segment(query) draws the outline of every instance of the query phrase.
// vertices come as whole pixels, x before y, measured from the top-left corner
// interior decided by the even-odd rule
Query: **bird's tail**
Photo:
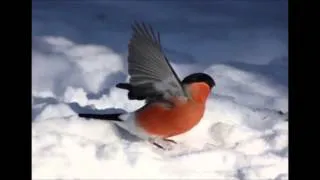
[[[114,121],[124,121],[119,118],[119,116],[123,113],[109,114],[93,114],[79,113],[78,116],[82,118],[92,119],[97,120]]]

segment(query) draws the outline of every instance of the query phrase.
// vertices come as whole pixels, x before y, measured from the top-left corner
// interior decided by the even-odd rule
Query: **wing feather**
[[[144,23],[138,23],[136,22],[132,24],[132,30],[133,34],[129,42],[128,49],[129,53],[128,58],[128,70],[130,77],[129,81],[130,89],[131,99],[135,99],[135,97],[150,99],[161,96],[163,98],[167,99],[173,96],[187,96],[182,86],[179,78],[173,69],[163,51],[162,47],[160,43],[160,33],[153,30],[152,26],[148,25]]]

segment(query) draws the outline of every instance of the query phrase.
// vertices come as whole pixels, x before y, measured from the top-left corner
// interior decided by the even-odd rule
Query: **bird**
[[[154,30],[150,24],[143,22],[134,21],[131,25],[132,33],[128,43],[128,54],[127,58],[128,64],[128,68],[129,82],[121,82],[115,85],[117,88],[129,91],[127,95],[129,100],[144,100],[145,102],[143,106],[131,112],[126,112],[110,114],[97,114],[79,113],[78,116],[82,118],[98,120],[111,121],[125,130],[143,140],[145,140],[162,149],[167,149],[178,142],[172,140],[172,137],[188,132],[196,126],[202,119],[206,108],[206,102],[216,84],[214,78],[205,73],[199,72],[190,74],[181,80],[171,65],[164,50],[160,40],[160,33]]]

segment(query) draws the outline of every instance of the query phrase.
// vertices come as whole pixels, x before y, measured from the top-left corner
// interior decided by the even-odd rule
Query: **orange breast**
[[[143,110],[137,113],[137,122],[139,126],[149,133],[155,135],[161,136],[165,138],[187,132],[196,125],[198,124],[202,117],[204,112],[204,103],[196,103],[195,101],[191,101],[186,103],[176,103],[175,107],[170,109],[164,107],[160,104],[153,104],[147,107]]]

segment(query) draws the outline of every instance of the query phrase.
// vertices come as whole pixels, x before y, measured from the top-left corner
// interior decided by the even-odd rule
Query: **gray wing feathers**
[[[163,94],[166,96],[174,96],[172,95],[184,96],[185,94],[181,85],[180,81],[170,65],[164,53],[160,44],[160,37],[159,33],[155,34],[151,26],[147,27],[144,23],[140,24],[136,23],[132,25],[133,34],[130,40],[128,50],[129,48],[128,65],[130,77],[130,84],[134,87],[146,87],[139,90],[147,88],[145,93],[152,97],[152,94]],[[145,92],[139,92],[139,94],[143,94]]]

